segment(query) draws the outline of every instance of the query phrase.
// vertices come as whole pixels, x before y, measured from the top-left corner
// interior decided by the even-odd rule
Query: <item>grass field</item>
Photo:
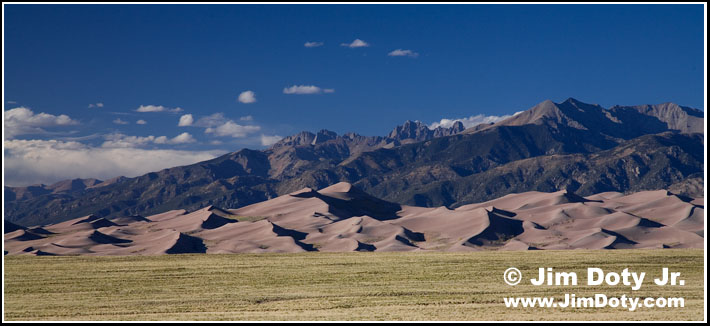
[[[6,320],[703,320],[703,250],[618,250],[584,251],[569,251],[478,252],[472,253],[334,253],[204,255],[171,255],[148,257],[38,257],[6,256],[4,276],[4,316]],[[577,297],[602,293],[612,296],[684,297],[685,308],[643,308],[630,312],[624,308],[505,308],[503,296],[553,296],[561,300],[565,293],[574,293]],[[576,287],[533,286],[527,281],[513,287],[503,283],[502,271],[512,266],[520,268],[525,280],[537,276],[537,267],[552,267],[559,271],[576,271],[580,277],[580,285]],[[626,286],[586,286],[586,267],[598,267],[619,273],[624,268],[647,273],[645,284],[639,291],[632,291]],[[660,275],[662,266],[681,273],[686,283],[681,287],[659,287],[651,279]]]

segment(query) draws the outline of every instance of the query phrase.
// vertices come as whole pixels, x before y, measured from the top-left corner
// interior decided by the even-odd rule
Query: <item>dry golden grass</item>
[[[173,255],[146,257],[49,257],[5,256],[5,320],[703,320],[703,250],[618,250],[586,251],[569,251],[484,252],[466,253],[312,253],[288,254]],[[621,308],[538,309],[526,308],[505,308],[503,296],[554,296],[560,298],[567,292],[580,296],[598,293],[614,295],[685,297],[685,308],[643,309],[631,312]],[[527,278],[535,277],[538,267],[552,267],[560,271],[577,271],[582,282],[576,287],[557,287],[524,285],[508,286],[502,280],[502,271],[512,266],[519,268]],[[647,273],[645,285],[640,291],[631,291],[627,286],[586,287],[586,268],[590,266],[618,272],[627,267],[634,271]],[[661,266],[680,272],[687,283],[682,287],[661,287],[651,284],[652,277],[660,276]]]

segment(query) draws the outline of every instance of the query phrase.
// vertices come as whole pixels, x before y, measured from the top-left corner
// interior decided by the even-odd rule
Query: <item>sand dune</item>
[[[135,216],[118,217],[111,220],[91,215],[56,224],[29,228],[5,222],[5,238],[6,254],[51,255],[152,255],[186,253],[240,253],[327,251],[429,251],[528,250],[666,248],[702,248],[704,240],[704,200],[700,198],[685,198],[664,190],[639,192],[627,195],[609,192],[583,197],[563,191],[551,193],[535,192],[512,194],[487,202],[462,206],[456,209],[403,206],[372,197],[350,184],[339,183],[317,191],[307,188],[263,202],[237,209],[223,209],[211,206],[191,212],[175,210],[147,217]]]
[[[212,206],[207,207],[188,214],[163,216],[157,220],[150,217],[146,219],[153,221],[152,226],[153,228],[164,229],[170,229],[182,232],[195,232],[207,229],[215,229],[230,223],[235,223],[236,220],[223,217],[225,215],[232,215],[223,210]]]

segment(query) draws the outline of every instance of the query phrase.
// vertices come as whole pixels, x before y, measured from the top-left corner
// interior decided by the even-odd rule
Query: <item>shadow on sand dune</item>
[[[340,219],[345,219],[357,216],[368,216],[381,221],[397,219],[397,212],[401,210],[401,205],[385,201],[371,196],[359,189],[351,186],[346,192],[336,192],[324,194],[320,192],[313,190],[290,195],[290,196],[302,198],[317,198],[326,203],[329,207],[329,212]]]

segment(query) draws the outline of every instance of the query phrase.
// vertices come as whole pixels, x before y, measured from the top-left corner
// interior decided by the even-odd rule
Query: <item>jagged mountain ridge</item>
[[[688,125],[687,131],[696,131],[699,111],[666,104],[667,109],[648,110],[644,106],[607,109],[569,99],[563,103],[543,102],[524,112],[492,125],[482,125],[460,132],[462,125],[455,125],[447,131],[430,130],[420,122],[407,122],[385,137],[371,137],[352,134],[339,135],[325,130],[315,134],[304,132],[285,138],[267,150],[259,151],[244,149],[215,159],[186,166],[167,169],[119,181],[98,189],[89,189],[76,193],[45,194],[30,200],[6,203],[6,217],[19,224],[40,224],[90,214],[104,216],[150,214],[179,207],[192,210],[209,205],[238,207],[262,201],[306,187],[318,189],[342,181],[353,183],[370,193],[386,200],[417,205],[446,205],[452,207],[500,196],[500,189],[515,189],[522,191],[576,187],[584,194],[596,193],[600,189],[619,191],[662,189],[690,179],[698,180],[704,164],[702,138],[670,127]],[[638,178],[622,173],[615,182],[588,188],[564,182],[572,172],[587,168],[577,160],[569,160],[568,154],[592,155],[598,152],[608,156],[605,165],[613,172],[629,158],[610,149],[631,145],[639,156],[651,158],[639,161],[639,169],[647,171],[649,165],[667,168],[661,179],[647,173]],[[550,165],[548,181],[542,183],[495,174],[496,168],[538,157],[546,157],[557,164]],[[659,141],[649,139],[628,143],[642,135],[671,131]],[[472,199],[459,191],[447,191],[452,183],[480,196]],[[525,174],[516,169],[518,174],[538,177],[547,173],[548,165],[531,164],[543,172]],[[499,185],[495,191],[477,181],[478,176]],[[686,113],[669,114],[678,107]],[[619,124],[628,124],[630,128],[619,128]],[[639,123],[649,119],[655,123]]]
[[[498,126],[519,126],[529,124],[547,124],[553,127],[564,126],[585,130],[592,130],[606,137],[613,138],[630,139],[641,135],[674,130],[684,133],[704,133],[704,113],[698,110],[678,105],[674,103],[664,103],[655,105],[622,106],[616,105],[606,110],[598,104],[587,104],[573,98],[569,98],[561,103],[555,103],[549,100],[543,101],[530,109],[494,124]],[[473,133],[485,128],[470,128],[466,133]]]
[[[23,187],[5,187],[5,199],[10,201],[31,199],[39,196],[52,193],[53,194],[71,192],[78,192],[90,188],[102,186],[105,182],[100,180],[91,178],[85,179],[75,178],[77,179],[66,180],[60,181],[50,185],[40,184]]]

